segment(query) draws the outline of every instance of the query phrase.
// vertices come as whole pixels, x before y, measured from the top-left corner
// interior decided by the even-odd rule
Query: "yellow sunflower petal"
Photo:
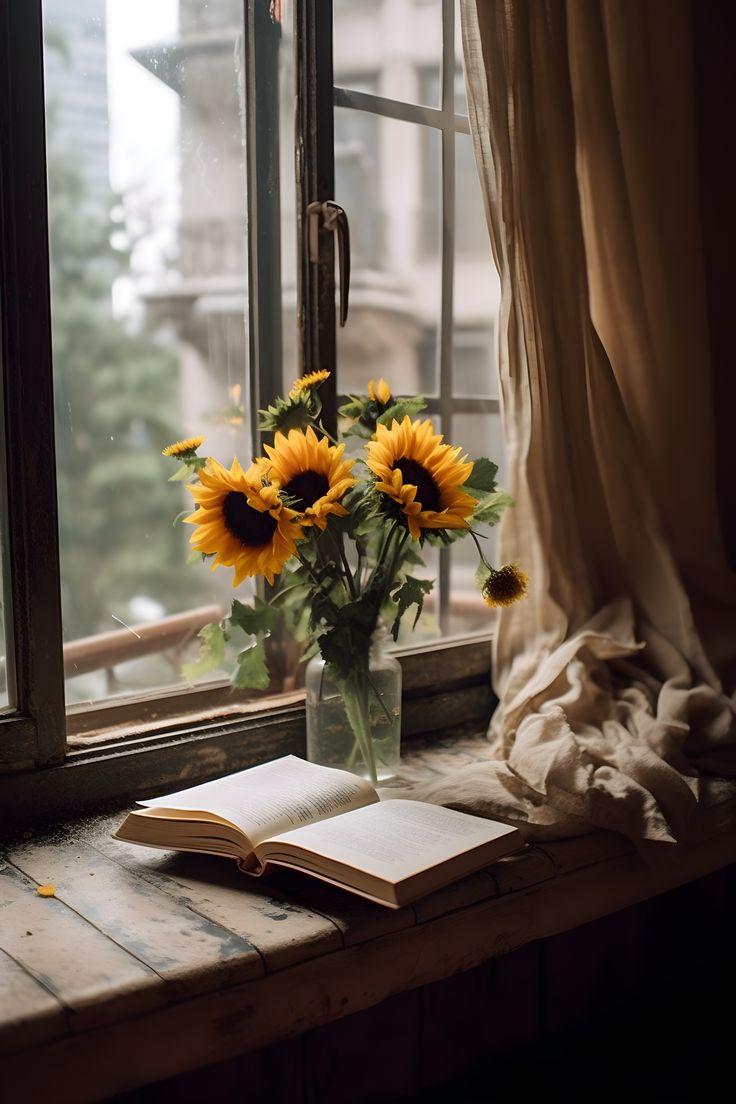
[[[295,428],[287,434],[276,433],[273,446],[265,446],[266,457],[259,461],[260,471],[292,501],[292,507],[301,517],[304,526],[316,525],[324,530],[329,514],[344,516],[344,509],[340,505],[340,499],[357,481],[351,472],[355,461],[343,459],[344,445],[332,446],[326,438],[318,437],[311,426],[304,432]]]
[[[384,378],[380,378],[377,382],[371,379],[368,383],[368,390],[369,396],[372,401],[377,401],[387,407],[392,397],[390,386]]]
[[[405,516],[412,538],[419,539],[422,529],[467,528],[476,501],[461,488],[472,471],[472,464],[460,458],[461,450],[445,443],[441,434],[437,434],[431,421],[413,422],[407,414],[400,423],[393,419],[390,427],[378,424],[375,439],[367,444],[367,465],[377,477],[376,488],[397,502]]]
[[[307,374],[294,381],[290,392],[290,397],[294,397],[298,395],[302,392],[318,386],[330,377],[330,371],[326,370],[318,370]]]
[[[289,558],[295,553],[297,541],[303,536],[301,526],[295,523],[295,513],[284,505],[277,486],[263,485],[259,468],[252,464],[246,472],[236,459],[228,470],[211,458],[205,468],[201,469],[202,486],[187,485],[198,507],[183,520],[196,527],[189,541],[195,549],[213,556],[212,570],[219,566],[232,567],[234,571],[233,585],[237,586],[246,578],[261,574],[271,583]]]
[[[180,457],[187,454],[193,453],[204,443],[204,436],[195,436],[178,441],[166,447],[162,450],[162,455],[168,457]]]

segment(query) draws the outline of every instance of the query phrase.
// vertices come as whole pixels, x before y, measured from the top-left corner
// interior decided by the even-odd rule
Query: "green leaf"
[[[342,405],[338,410],[338,414],[343,417],[353,419],[358,418],[363,411],[366,404],[366,400],[357,398],[351,396],[350,401]]]
[[[392,597],[398,608],[395,619],[391,628],[391,633],[395,642],[398,638],[399,627],[401,619],[410,606],[417,605],[417,610],[414,622],[415,627],[422,610],[425,596],[431,592],[434,584],[433,580],[424,580],[406,576],[403,582],[392,592]]]
[[[377,424],[390,425],[393,420],[401,422],[406,415],[412,417],[426,408],[426,400],[421,396],[413,396],[400,398],[383,412],[377,420]]]
[[[486,458],[479,458],[474,462],[471,474],[462,488],[477,498],[496,490],[496,478],[498,466]]]
[[[267,689],[270,681],[266,660],[264,644],[260,641],[239,653],[237,657],[237,669],[232,680],[235,687],[246,689]]]
[[[363,426],[357,423],[345,429],[342,434],[343,438],[352,437],[357,437],[366,440],[370,440],[373,434],[369,428]]]
[[[236,599],[233,600],[230,618],[232,624],[250,635],[266,634],[272,631],[278,619],[278,612],[256,595],[253,607],[246,606]]]
[[[190,476],[190,469],[187,464],[182,464],[173,475],[169,477],[168,482],[184,481]]]
[[[197,660],[182,666],[182,675],[191,682],[200,677],[221,666],[224,660],[226,636],[221,623],[212,623],[203,627],[197,635],[201,642],[199,656]]]
[[[406,545],[402,551],[401,556],[401,563],[419,566],[426,566],[423,556],[411,545]]]
[[[504,490],[499,490],[480,498],[473,515],[473,522],[491,525],[497,524],[505,508],[514,506],[514,499]]]

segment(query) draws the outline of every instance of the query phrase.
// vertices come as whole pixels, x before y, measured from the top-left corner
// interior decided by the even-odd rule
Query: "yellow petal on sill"
[[[56,889],[55,885],[51,883],[37,886],[37,894],[46,898],[55,897]]]

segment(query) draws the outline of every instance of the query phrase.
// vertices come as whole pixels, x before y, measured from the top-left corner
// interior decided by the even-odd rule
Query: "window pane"
[[[365,390],[368,379],[386,377],[396,394],[428,393],[436,391],[437,331],[441,298],[439,198],[427,190],[422,167],[429,161],[439,166],[440,150],[438,132],[418,125],[383,118],[368,113],[339,108],[335,112],[336,200],[345,207],[351,220],[352,264],[349,325],[338,331],[339,388],[344,393]]]
[[[379,73],[375,93],[388,98],[408,103],[438,107],[438,79],[442,47],[442,33],[441,0],[334,0],[334,79],[337,86],[362,90],[356,82],[366,73]],[[438,74],[434,88],[419,80],[419,73],[428,69]]]
[[[44,0],[54,363],[64,636],[67,643],[94,636],[91,653],[100,652],[99,666],[80,661],[68,684],[68,703],[177,684],[187,649],[181,642],[113,665],[98,634],[121,631],[140,643],[140,627],[194,609],[189,637],[232,599],[231,573],[207,571],[198,563],[187,566],[189,528],[172,520],[192,502],[181,484],[166,482],[176,467],[160,453],[170,441],[204,432],[207,452],[228,463],[233,454],[249,459],[246,309],[246,223],[243,124],[243,5],[237,0],[202,3],[185,0]]]
[[[450,591],[450,616],[449,633],[456,633],[488,630],[491,626],[494,614],[484,602],[479,594],[474,578],[478,562],[478,555],[473,541],[466,539],[455,543],[451,550]],[[473,458],[484,456],[499,464],[498,485],[505,489],[505,466],[500,414],[466,415],[455,415],[453,422],[453,444],[459,445]],[[477,526],[481,545],[488,561],[495,565],[497,527]]]

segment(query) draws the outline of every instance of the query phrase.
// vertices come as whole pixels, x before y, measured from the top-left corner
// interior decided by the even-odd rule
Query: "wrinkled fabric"
[[[684,0],[514,0],[461,0],[471,130],[502,291],[499,325],[500,390],[511,492],[517,504],[501,522],[500,559],[518,562],[532,579],[529,598],[502,612],[493,651],[494,686],[501,702],[491,723],[489,759],[415,795],[516,823],[532,838],[549,838],[602,828],[620,831],[639,844],[695,841],[721,828],[733,811],[736,771],[736,578],[728,570],[717,516],[711,375],[698,204],[689,4]]]

